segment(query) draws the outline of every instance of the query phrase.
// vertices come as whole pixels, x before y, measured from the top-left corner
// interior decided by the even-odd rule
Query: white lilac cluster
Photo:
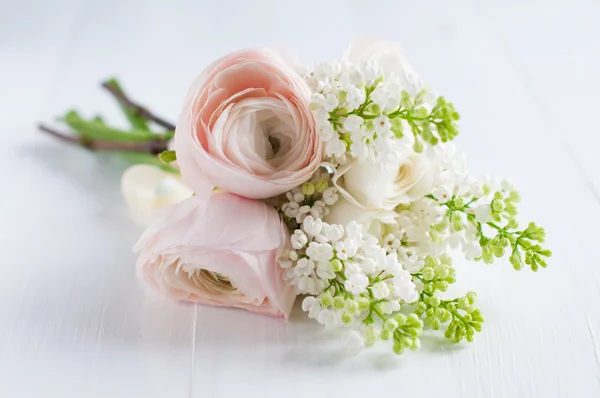
[[[507,182],[498,189],[486,182],[480,183],[467,173],[464,156],[449,143],[458,133],[456,122],[460,116],[442,96],[432,100],[422,90],[412,97],[407,92],[417,92],[414,87],[403,87],[394,75],[385,75],[375,62],[365,62],[355,65],[342,62],[322,63],[305,78],[313,93],[311,106],[324,147],[325,157],[323,166],[309,181],[287,193],[278,207],[290,230],[290,248],[280,260],[286,281],[300,294],[307,295],[302,304],[303,311],[327,328],[343,328],[350,331],[346,338],[354,348],[380,340],[392,340],[394,352],[401,354],[406,348],[418,350],[424,325],[436,330],[445,325],[445,336],[452,341],[472,340],[475,332],[481,330],[483,319],[474,303],[475,293],[450,300],[440,298],[437,292],[445,292],[455,280],[456,273],[447,254],[450,249],[460,249],[468,260],[493,261],[510,249],[510,261],[517,270],[528,264],[533,270],[546,266],[544,258],[551,254],[536,243],[544,240],[544,230],[531,222],[525,230],[519,230],[514,219],[519,195]]]
[[[401,302],[413,303],[419,298],[410,274],[399,263],[396,253],[388,253],[380,246],[377,238],[363,232],[362,225],[356,222],[349,223],[346,227],[339,225],[326,223],[311,216],[306,216],[299,229],[295,230],[291,237],[292,248],[281,261],[281,266],[286,269],[284,277],[297,289],[297,294],[309,294],[313,296],[304,299],[303,308],[309,312],[309,316],[329,328],[350,324],[356,319],[361,320],[366,316],[374,303],[378,304],[383,314],[391,314],[399,310]]]
[[[300,186],[293,189],[285,194],[284,203],[278,207],[285,218],[293,220],[298,224],[302,223],[306,217],[310,216],[316,219],[321,219],[328,215],[329,211],[328,206],[332,206],[338,201],[339,197],[337,190],[331,183],[331,172],[326,165],[315,173],[310,180]]]
[[[484,200],[484,192],[482,184],[468,174],[463,153],[458,153],[452,144],[445,144],[431,153],[436,158],[436,167],[431,194],[417,200],[406,206],[399,208],[396,223],[400,229],[394,233],[401,236],[398,243],[394,242],[394,248],[398,251],[400,258],[407,258],[411,253],[423,257],[428,255],[439,256],[445,253],[450,249],[461,249],[469,261],[481,257],[482,250],[479,241],[480,237],[476,221],[484,223],[491,220],[489,201]],[[472,205],[464,211],[454,211],[445,204],[451,203]],[[388,242],[392,237],[387,237]]]
[[[339,164],[349,163],[354,157],[363,160],[371,158],[380,160],[385,163],[394,162],[411,150],[414,142],[413,135],[401,133],[410,128],[404,119],[394,116],[393,112],[400,109],[403,88],[397,75],[385,76],[376,62],[366,62],[356,65],[334,61],[319,64],[312,73],[306,76],[306,80],[313,92],[311,105],[319,133],[325,145],[326,154],[332,162]]]

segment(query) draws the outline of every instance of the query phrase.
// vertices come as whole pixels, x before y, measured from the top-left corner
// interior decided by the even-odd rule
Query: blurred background
[[[600,86],[600,3],[596,0],[564,0],[340,1],[170,1],[98,0],[0,1],[0,210],[2,270],[0,277],[0,397],[230,396],[250,391],[261,397],[280,396],[281,390],[315,396],[367,393],[392,388],[405,392],[452,397],[600,397],[600,239],[596,227],[600,222],[600,128],[597,122]],[[545,225],[554,255],[548,270],[515,273],[506,260],[493,265],[467,264],[458,272],[461,288],[478,291],[487,326],[474,345],[463,347],[436,346],[398,360],[370,353],[339,364],[322,351],[310,349],[314,330],[299,310],[289,325],[239,312],[178,304],[146,293],[135,281],[132,246],[142,230],[133,223],[119,194],[119,178],[127,163],[110,156],[97,155],[55,141],[36,130],[38,121],[50,122],[73,107],[89,117],[99,112],[109,120],[124,123],[112,99],[99,88],[102,80],[116,75],[130,95],[163,117],[175,121],[188,85],[211,60],[238,48],[261,45],[287,49],[308,63],[340,57],[352,38],[365,34],[401,43],[412,66],[434,90],[452,100],[461,114],[459,146],[465,151],[472,173],[511,177],[523,195],[522,218]],[[433,384],[426,373],[438,375]]]

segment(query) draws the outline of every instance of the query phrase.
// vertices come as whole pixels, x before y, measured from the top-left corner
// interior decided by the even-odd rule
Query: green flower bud
[[[343,268],[343,263],[337,258],[330,261],[330,265],[331,265],[334,272],[340,272]]]
[[[328,290],[324,292],[323,292],[320,297],[321,304],[324,306],[328,306],[332,303],[333,299],[333,297],[330,291]]]
[[[370,105],[369,108],[370,113],[377,115],[381,114],[381,110],[380,106],[374,103]]]
[[[441,304],[441,300],[437,297],[430,297],[429,301],[429,305],[433,307],[437,307]]]
[[[345,307],[345,302],[344,298],[340,296],[337,296],[333,298],[333,300],[332,305],[334,309],[339,310],[344,309]]]
[[[446,265],[441,264],[436,267],[435,268],[436,277],[440,279],[445,279],[449,274],[449,267]]]
[[[358,304],[358,310],[360,311],[364,311],[370,308],[370,301],[368,298],[364,297],[359,297],[355,299]]]
[[[395,343],[393,346],[393,352],[398,355],[401,355],[404,351],[404,347],[403,345],[399,343]]]
[[[469,301],[466,297],[462,297],[457,300],[457,305],[459,309],[466,309],[469,305]]]
[[[492,201],[491,206],[493,211],[498,213],[502,212],[505,208],[505,202],[501,199],[496,199]]]
[[[422,139],[416,138],[414,143],[413,146],[413,150],[417,153],[421,153],[423,150],[423,144],[421,140]]]
[[[443,254],[440,258],[441,263],[444,264],[449,265],[447,266],[451,267],[453,263],[453,261],[452,257],[447,254]]]
[[[379,331],[372,325],[370,325],[370,326],[366,328],[363,334],[367,344],[374,344],[379,338]]]
[[[396,320],[392,318],[388,318],[384,323],[383,328],[392,332],[398,328],[398,324]]]
[[[519,192],[517,191],[511,191],[509,195],[510,202],[511,201],[517,203],[521,201],[521,196]]]
[[[310,182],[305,182],[301,187],[301,192],[306,196],[310,196],[314,194],[316,189],[314,185]]]
[[[422,275],[424,280],[429,281],[433,280],[435,277],[435,272],[434,268],[427,266],[422,269]]]
[[[421,347],[421,343],[420,339],[416,338],[412,340],[412,344],[410,345],[410,349],[414,351],[416,351],[420,349]]]
[[[519,254],[515,249],[511,255],[509,259],[510,262],[515,270],[521,270],[523,267],[523,263]]]
[[[328,182],[324,180],[316,180],[314,184],[316,192],[321,193],[323,193],[329,186]]]
[[[341,318],[342,322],[347,324],[353,321],[353,316],[348,312],[343,312],[341,316]]]
[[[458,198],[454,199],[454,205],[456,208],[460,208],[464,207],[465,203],[464,199],[461,197],[456,197]]]
[[[434,288],[443,292],[447,290],[449,285],[447,281],[438,281],[434,283]]]
[[[358,302],[352,299],[348,299],[346,300],[345,301],[345,307],[347,311],[351,314],[355,314],[358,310],[359,309],[359,305]]]
[[[383,329],[380,333],[380,338],[383,340],[389,340],[392,334],[389,330]]]
[[[438,319],[443,319],[447,311],[443,308],[441,307],[437,307],[436,309],[435,307],[434,316]]]
[[[418,316],[416,314],[412,313],[407,317],[407,324],[410,325],[415,325],[421,327],[422,327],[422,322]]]
[[[439,330],[441,325],[440,321],[438,319],[434,318],[432,318],[429,323],[430,327],[434,330]]]
[[[398,313],[394,318],[397,323],[398,326],[402,326],[407,323],[407,318],[404,314]]]
[[[429,267],[434,268],[440,264],[441,264],[441,262],[438,258],[431,256],[427,256],[425,260],[425,267]]]
[[[477,295],[475,292],[471,291],[469,291],[466,295],[465,297],[468,299],[469,304],[473,304],[476,301]]]

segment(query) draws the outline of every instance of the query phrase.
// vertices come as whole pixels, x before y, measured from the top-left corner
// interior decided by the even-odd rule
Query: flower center
[[[219,273],[202,269],[195,272],[191,275],[191,279],[198,285],[202,285],[207,289],[216,292],[225,293],[238,291],[232,284],[230,280],[225,276]]]

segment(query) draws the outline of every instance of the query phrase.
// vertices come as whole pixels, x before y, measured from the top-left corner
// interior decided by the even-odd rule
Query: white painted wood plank
[[[586,178],[591,189],[600,203],[600,159],[597,155],[597,149],[600,144],[600,127],[596,121],[598,110],[598,93],[600,89],[600,27],[597,20],[600,15],[600,2],[589,0],[572,1],[529,2],[507,6],[492,2],[477,3],[475,10],[486,22],[491,34],[503,52],[513,60],[513,68],[517,77],[527,89],[539,110],[544,114],[546,130],[557,137],[567,150],[581,172]]]
[[[38,119],[51,120],[68,106],[77,104],[94,111],[107,107],[109,102],[97,87],[96,81],[112,71],[120,72],[113,64],[101,64],[92,45],[99,27],[106,29],[111,14],[97,12],[100,2],[62,2],[15,6],[14,14],[2,14],[3,44],[0,48],[3,70],[1,83],[3,108],[10,110],[1,114],[2,135],[1,156],[3,161],[0,183],[11,192],[0,197],[3,230],[0,249],[3,254],[3,272],[0,281],[0,396],[15,397],[133,397],[188,397],[195,307],[172,302],[143,292],[135,278],[132,245],[142,231],[131,222],[119,194],[119,177],[125,165],[110,158],[101,158],[76,148],[65,146],[39,134],[34,127]],[[117,34],[125,34],[128,23],[122,19],[120,28],[112,19]],[[115,45],[108,43],[103,50],[107,59]],[[134,4],[129,4],[129,15],[135,15]]]

